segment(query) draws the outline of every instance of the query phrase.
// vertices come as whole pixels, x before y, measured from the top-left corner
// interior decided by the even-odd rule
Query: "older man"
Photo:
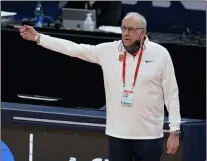
[[[20,31],[20,35],[26,40],[34,41],[38,44],[48,49],[73,57],[77,57],[86,61],[99,64],[102,68],[103,72],[106,96],[107,118],[106,133],[109,137],[109,160],[112,161],[141,161],[159,161],[163,151],[163,134],[164,112],[164,102],[169,112],[170,134],[167,143],[168,154],[175,154],[179,146],[180,114],[178,94],[178,89],[172,61],[168,51],[162,46],[149,40],[146,34],[146,21],[144,17],[137,13],[129,13],[123,19],[121,28],[122,32],[122,40],[95,45],[77,44],[73,42],[38,33],[33,27],[27,26],[16,26]]]

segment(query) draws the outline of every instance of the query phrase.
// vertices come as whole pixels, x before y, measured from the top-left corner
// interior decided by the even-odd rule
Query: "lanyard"
[[[135,72],[134,77],[134,81],[132,85],[132,89],[133,89],[136,83],[137,78],[139,69],[140,66],[143,53],[143,48],[141,48],[139,54],[140,52],[139,56]],[[127,53],[125,50],[124,54],[123,63],[122,73],[123,83],[123,87],[125,87],[125,80],[126,66],[126,59]]]

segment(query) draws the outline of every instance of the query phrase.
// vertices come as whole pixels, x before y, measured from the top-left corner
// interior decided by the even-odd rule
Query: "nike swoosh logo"
[[[149,63],[154,61],[149,61],[147,60],[144,62]]]

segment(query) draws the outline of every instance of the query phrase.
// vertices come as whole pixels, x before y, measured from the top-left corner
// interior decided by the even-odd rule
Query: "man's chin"
[[[123,42],[124,46],[128,47],[132,45],[130,42],[124,42],[124,44]]]

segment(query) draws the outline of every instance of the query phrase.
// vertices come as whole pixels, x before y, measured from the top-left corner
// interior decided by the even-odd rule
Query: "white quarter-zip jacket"
[[[113,137],[125,139],[154,139],[163,137],[164,111],[164,105],[165,103],[169,114],[170,131],[179,130],[181,121],[179,100],[178,95],[178,88],[173,65],[170,55],[166,48],[158,44],[151,41],[147,38],[144,43],[144,49],[142,59],[137,78],[136,84],[134,88],[134,94],[131,106],[126,106],[121,103],[122,89],[123,85],[122,72],[123,62],[119,60],[120,55],[123,55],[125,50],[123,46],[121,49],[121,41],[115,41],[96,45],[78,44],[70,41],[52,37],[47,35],[41,34],[39,43],[38,44],[45,48],[67,55],[73,57],[79,58],[86,61],[99,64],[103,71],[106,100],[106,134]],[[139,54],[134,57],[130,54],[127,54],[126,61],[126,88],[131,89],[134,80],[134,76]]]

